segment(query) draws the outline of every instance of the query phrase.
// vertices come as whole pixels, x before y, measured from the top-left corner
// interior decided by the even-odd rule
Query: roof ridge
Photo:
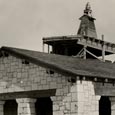
[[[54,54],[50,54],[36,51],[28,50],[17,48],[15,48],[3,46],[1,49],[1,50],[5,51],[10,54],[18,58],[24,59],[39,66],[41,66],[47,68],[48,68],[62,74],[69,76],[83,76],[103,78],[108,78],[115,79],[115,71],[114,73],[115,68],[115,64],[108,63],[99,61],[97,60],[92,59],[83,60],[85,59],[78,58],[67,56],[60,55]]]

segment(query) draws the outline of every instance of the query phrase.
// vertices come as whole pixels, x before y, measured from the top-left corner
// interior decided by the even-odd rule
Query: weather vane
[[[92,16],[92,12],[91,7],[89,3],[89,1],[86,5],[84,12],[84,14],[91,16]]]

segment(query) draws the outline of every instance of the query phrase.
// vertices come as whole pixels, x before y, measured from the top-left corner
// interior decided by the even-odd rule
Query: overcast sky
[[[77,31],[80,23],[79,18],[79,17],[83,15],[83,11],[87,2],[90,2],[92,10],[93,10],[93,15],[96,19],[96,21],[95,21],[98,37],[99,38],[101,38],[101,34],[105,34],[105,40],[115,43],[115,0],[64,0],[0,0],[0,45],[2,46],[6,46],[17,47],[35,50],[41,51],[42,49],[42,38],[45,37],[55,36],[62,35],[72,35],[77,34]]]

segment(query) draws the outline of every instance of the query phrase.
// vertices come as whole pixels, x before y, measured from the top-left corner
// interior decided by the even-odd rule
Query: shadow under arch
[[[16,100],[6,100],[4,106],[4,115],[19,115],[17,114],[17,110],[18,104],[16,102]]]
[[[101,99],[99,101],[99,115],[111,115],[111,103],[109,99],[109,97],[105,96],[101,96]]]
[[[53,103],[50,98],[51,97],[48,97],[44,98],[38,98],[35,104],[36,115],[53,115]]]

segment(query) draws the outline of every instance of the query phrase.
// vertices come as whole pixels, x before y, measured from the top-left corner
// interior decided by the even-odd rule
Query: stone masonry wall
[[[29,65],[23,64],[22,65],[22,60],[12,56],[7,57],[1,58],[0,59],[0,93],[6,93],[24,91],[41,90],[52,89],[56,89],[56,95],[51,97],[51,98],[53,102],[53,115],[98,115],[98,101],[100,97],[95,95],[94,86],[93,82],[87,81],[83,81],[77,80],[76,83],[72,83],[67,80],[71,78],[71,77],[60,75],[62,74],[56,73],[52,74],[48,74],[46,71],[47,69],[31,63]]]
[[[83,81],[77,80],[76,83],[72,84],[71,89],[70,87],[70,92],[66,95],[64,96],[62,102],[60,103],[57,99],[56,101],[56,97],[52,97],[52,99],[54,103],[54,115],[99,115],[99,102],[100,96],[96,95],[95,96],[94,83],[90,81]]]
[[[47,69],[44,68],[34,64],[30,63],[29,65],[23,64],[21,59],[18,59],[12,56],[7,57],[9,58],[0,58],[0,93],[5,93],[12,92],[23,91],[40,90],[48,89],[52,89],[56,88],[61,89],[62,87],[69,86],[70,82],[69,84],[67,81],[68,78],[57,73],[51,74],[47,74]]]
[[[95,87],[94,89],[95,84],[91,81],[82,81],[82,83],[79,82],[81,81],[77,81],[77,87],[78,99],[77,97],[78,105],[78,115],[99,115],[99,110],[98,112],[99,108],[99,104],[100,96],[95,94]]]

